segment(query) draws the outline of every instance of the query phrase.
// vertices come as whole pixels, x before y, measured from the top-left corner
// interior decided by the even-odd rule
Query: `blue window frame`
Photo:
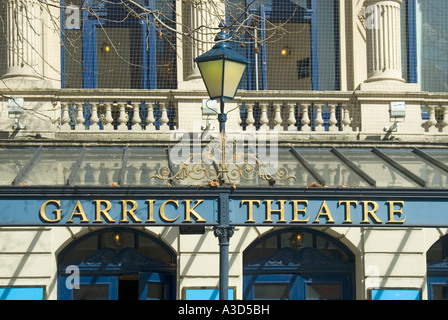
[[[318,231],[291,228],[270,233],[256,241],[244,251],[244,288],[243,297],[248,300],[257,299],[303,300],[348,300],[354,298],[354,258],[352,253],[339,242]]]
[[[159,11],[166,25],[174,25],[175,13],[169,2],[154,0],[143,0],[137,1],[141,7],[130,4],[125,6],[122,1],[116,0],[107,1],[95,0],[82,1],[78,0],[72,1],[82,12],[79,28],[70,29],[66,27],[65,1],[62,0],[61,22],[64,27],[62,34],[62,88],[121,88],[142,89],[175,88],[177,84],[176,71],[175,35],[165,27],[157,24],[149,12]]]
[[[235,32],[234,49],[245,55],[251,62],[240,86],[244,89],[251,90],[264,90],[268,89],[283,90],[340,90],[339,61],[339,30],[338,15],[339,5],[337,0],[259,0],[239,6],[244,8],[248,8],[244,15],[246,27],[244,32]],[[242,15],[236,9],[230,8],[227,13],[227,20],[230,25],[238,25]],[[238,4],[239,0],[235,0]]]

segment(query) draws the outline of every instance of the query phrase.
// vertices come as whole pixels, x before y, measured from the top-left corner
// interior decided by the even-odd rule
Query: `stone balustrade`
[[[228,116],[226,130],[234,132],[255,132],[272,131],[285,134],[288,140],[295,136],[328,139],[333,136],[348,140],[380,139],[385,140],[394,137],[416,140],[440,139],[448,133],[448,94],[434,94],[425,92],[399,93],[364,92],[264,91],[241,91],[235,99],[226,103],[226,112]],[[202,130],[208,125],[216,130],[219,126],[216,115],[206,114],[203,109],[208,98],[204,91],[169,90],[122,90],[104,89],[89,90],[55,89],[53,90],[31,90],[15,91],[13,95],[3,92],[2,107],[3,111],[0,115],[0,131],[13,137],[38,133],[45,134],[51,137],[72,135],[86,138],[85,134],[102,133],[142,134],[151,133],[150,137],[157,139],[157,135],[176,132],[196,132]],[[407,109],[405,117],[395,119],[390,116],[391,102],[404,101]],[[8,111],[10,99],[24,98],[23,114],[11,115]],[[26,129],[13,128],[14,121],[24,124]]]

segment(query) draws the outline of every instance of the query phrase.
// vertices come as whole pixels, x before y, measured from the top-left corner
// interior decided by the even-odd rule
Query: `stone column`
[[[360,90],[418,90],[417,84],[407,84],[402,76],[401,33],[401,8],[402,0],[365,0],[366,14],[366,18],[367,66],[367,78],[364,83],[360,85]]]
[[[42,12],[40,4],[37,0],[8,0],[7,5],[7,37],[8,41],[7,62],[7,67],[6,72],[1,79],[14,78],[35,78],[42,79],[42,54],[43,50],[42,37]]]
[[[388,80],[393,80],[403,82],[402,75],[401,46],[401,30],[400,11],[402,0],[365,0],[367,18],[366,19],[368,78],[366,82],[370,82]]]
[[[189,0],[187,4],[190,14],[190,28],[192,32],[192,47],[186,46],[191,52],[191,66],[188,71],[186,80],[197,79],[201,77],[199,70],[193,59],[211,49],[214,44],[214,38],[219,29],[218,28],[220,20],[214,15],[217,3],[213,1],[199,0]],[[216,33],[213,32],[215,27],[216,29]]]

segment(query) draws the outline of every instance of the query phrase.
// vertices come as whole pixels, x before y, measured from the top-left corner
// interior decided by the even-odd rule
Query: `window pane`
[[[137,89],[142,87],[142,54],[141,50],[142,40],[141,30],[138,28],[126,28],[122,27],[97,27],[97,34],[98,88],[128,88]]]
[[[148,283],[147,286],[147,299],[156,300],[164,300],[166,297],[166,285],[161,283]]]
[[[91,237],[87,237],[82,241],[77,244],[64,256],[64,260],[63,263],[68,263],[78,261],[84,258],[93,254],[98,250],[98,237],[96,236],[89,236]]]
[[[448,300],[448,286],[444,285],[432,285],[433,300]]]
[[[448,11],[448,2],[445,0],[418,0],[416,9],[417,13],[417,41],[418,45],[417,54],[419,58],[418,64],[419,72],[419,81],[422,90],[426,91],[443,92],[448,91],[448,60],[446,54],[448,50],[448,38],[446,32],[448,28],[448,20],[445,18]]]
[[[306,283],[306,300],[338,300],[342,299],[342,287],[340,283]]]
[[[264,300],[262,299],[271,300],[288,300],[289,298],[289,286],[286,282],[285,284],[255,284],[254,287],[254,299],[259,299]]]
[[[95,285],[91,284],[93,285],[80,285],[79,289],[74,289],[73,292],[73,299],[76,300],[108,300],[109,294],[109,285],[105,284]]]

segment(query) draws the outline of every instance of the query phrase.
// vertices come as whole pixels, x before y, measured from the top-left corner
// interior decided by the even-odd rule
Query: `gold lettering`
[[[260,201],[258,200],[242,200],[241,202],[241,206],[242,205],[246,203],[248,204],[248,218],[246,221],[246,223],[250,222],[254,222],[253,213],[253,205],[255,202],[258,206],[260,205]]]
[[[153,213],[154,202],[157,200],[152,200],[152,199],[150,200],[146,200],[147,203],[148,201],[148,220],[145,222],[156,222],[154,218],[154,211]]]
[[[331,215],[330,211],[327,204],[325,200],[324,199],[314,222],[315,223],[319,223],[319,219],[322,215],[327,221],[327,223],[333,223],[335,222]]]
[[[40,209],[40,217],[46,222],[59,222],[61,218],[61,214],[62,210],[63,209],[56,209],[52,211],[55,212],[55,219],[49,219],[47,216],[45,211],[46,207],[49,203],[56,203],[58,208],[60,207],[60,201],[56,200],[49,200],[42,204],[42,205]]]
[[[404,202],[402,201],[387,201],[387,203],[389,207],[389,219],[387,223],[394,223],[401,224],[405,222],[406,218],[405,216],[403,219],[404,220],[396,221],[394,215],[397,214],[400,216],[402,215],[402,211],[404,204]],[[396,210],[394,210],[394,205],[400,205],[400,209]]]
[[[167,201],[163,202],[160,208],[160,215],[162,219],[163,220],[167,222],[172,222],[176,221],[179,217],[179,216],[173,219],[166,217],[165,212],[165,208],[166,204],[170,203],[174,203],[176,206],[177,209],[178,207],[178,201],[176,200],[165,200]]]
[[[369,215],[374,219],[376,223],[382,223],[382,221],[377,217],[375,213],[378,209],[379,206],[378,206],[377,202],[373,201],[361,201],[361,202],[363,206],[363,221],[362,219],[361,223],[370,223],[369,219]],[[369,205],[373,205],[373,209],[371,210],[369,210]]]
[[[86,216],[83,208],[79,200],[78,200],[73,210],[69,219],[68,221],[67,219],[67,223],[72,223],[73,221],[73,217],[76,216],[80,216],[81,218],[81,222],[89,222],[89,221]]]
[[[343,200],[338,202],[338,206],[342,205],[341,204],[345,205],[345,218],[344,223],[352,223],[350,209],[351,205],[354,205],[355,208],[358,204],[358,202],[354,200]]]
[[[182,222],[190,222],[190,214],[192,214],[195,218],[197,222],[206,222],[206,220],[201,217],[194,209],[201,203],[205,200],[197,200],[197,202],[192,209],[191,207],[190,209],[190,204],[192,200],[184,200],[185,202],[185,220]]]
[[[279,218],[278,222],[286,222],[284,215],[284,202],[285,204],[286,200],[278,200],[278,201],[280,205],[280,209],[273,209],[272,210],[271,205],[274,200],[265,200],[266,204],[266,217],[265,222],[273,222],[271,215],[273,213],[277,213],[279,214]]]
[[[135,211],[138,207],[138,205],[136,201],[132,200],[120,200],[120,201],[122,204],[123,209],[122,210],[122,220],[119,222],[129,222],[127,217],[128,215],[129,214],[134,222],[142,222],[142,220],[138,218],[135,214]],[[128,204],[129,201],[132,205],[132,208],[130,209],[127,208]]]
[[[106,200],[94,200],[95,206],[96,204],[95,218],[94,222],[102,222],[101,216],[102,214],[107,221],[105,222],[111,222],[111,223],[115,222],[115,220],[111,218],[108,212],[111,209],[112,205],[110,201]],[[101,209],[101,205],[103,202],[106,206],[106,208],[105,209]]]
[[[308,200],[292,200],[293,204],[293,220],[292,218],[291,222],[305,223],[309,221],[309,216],[304,220],[299,220],[298,217],[298,213],[302,214],[304,217],[306,213],[306,207],[308,204]],[[304,208],[302,209],[298,209],[298,205],[299,203],[303,203],[304,204]]]

